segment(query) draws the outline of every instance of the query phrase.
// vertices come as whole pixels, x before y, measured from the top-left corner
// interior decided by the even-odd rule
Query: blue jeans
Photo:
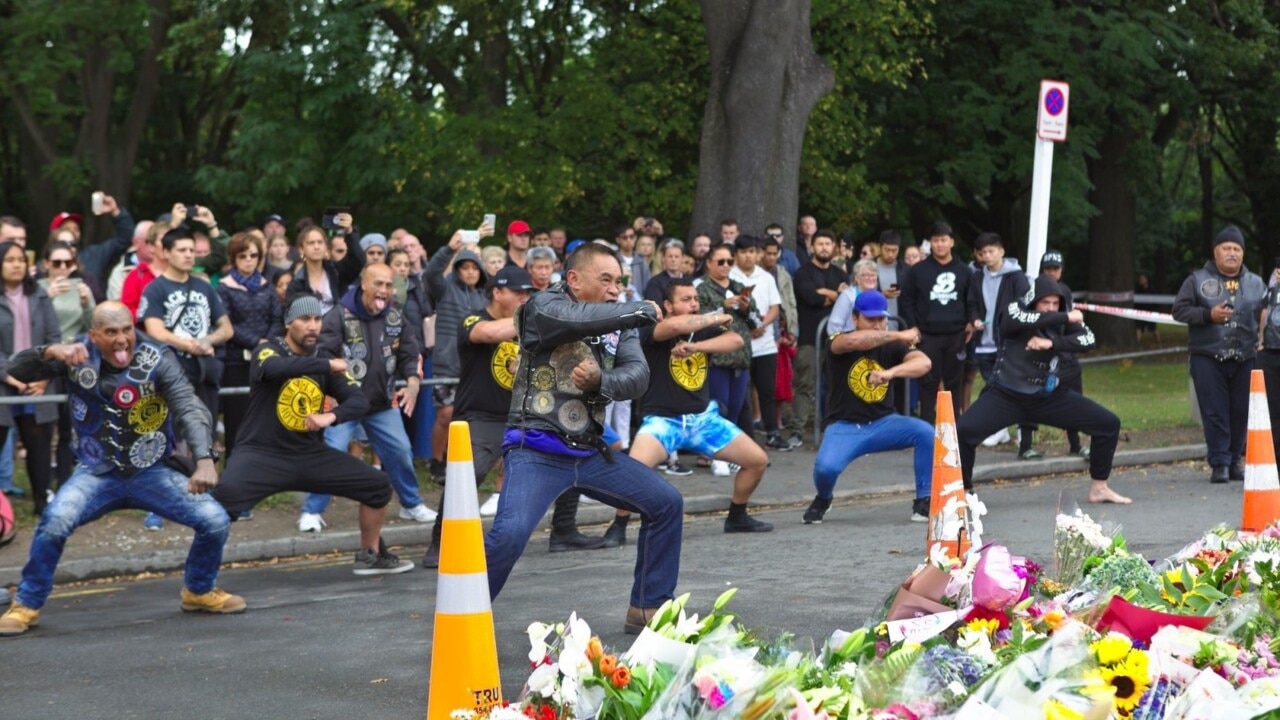
[[[491,598],[497,597],[540,520],[558,496],[571,488],[605,504],[639,514],[641,522],[636,545],[637,554],[630,604],[641,608],[655,608],[673,597],[679,570],[683,516],[683,502],[681,494],[653,470],[624,454],[614,452],[612,464],[599,453],[583,458],[554,455],[526,448],[514,447],[505,452],[506,478],[494,523],[484,538]]]
[[[0,491],[8,491],[14,489],[13,477],[14,471],[14,456],[15,432],[9,432],[4,443],[0,450]]]
[[[230,525],[229,517],[221,505],[209,494],[190,494],[187,489],[187,478],[161,462],[131,477],[95,476],[79,465],[42,515],[34,537],[17,596],[20,603],[36,610],[44,605],[52,588],[54,574],[66,541],[75,529],[115,510],[132,508],[146,510],[193,529],[195,534],[185,565],[184,586],[193,593],[202,594],[214,589]]]
[[[847,466],[861,456],[873,453],[915,447],[914,459],[916,498],[931,497],[932,468],[934,447],[934,429],[927,423],[917,418],[893,414],[867,424],[860,424],[844,421],[833,422],[825,429],[815,463],[813,478],[818,498],[831,500],[837,479]]]
[[[358,425],[364,428],[368,435],[371,445],[381,461],[383,469],[388,475],[403,507],[410,508],[422,504],[408,437],[396,407],[365,416],[359,420],[332,426],[325,431],[326,445],[345,453]],[[303,513],[323,513],[329,505],[330,495],[311,493],[304,504]]]

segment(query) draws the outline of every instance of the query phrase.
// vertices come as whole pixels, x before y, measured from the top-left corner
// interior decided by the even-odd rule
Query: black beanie
[[[1216,236],[1213,244],[1214,248],[1223,243],[1230,242],[1237,244],[1243,249],[1245,248],[1245,240],[1241,231],[1234,225],[1227,225]]]

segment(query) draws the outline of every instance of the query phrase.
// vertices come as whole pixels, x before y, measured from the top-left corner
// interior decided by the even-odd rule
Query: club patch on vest
[[[1216,278],[1210,278],[1203,281],[1200,285],[1199,289],[1202,296],[1210,300],[1215,300],[1222,295],[1223,289],[1221,282]]]
[[[167,439],[163,433],[157,432],[150,432],[137,439],[129,449],[129,461],[136,468],[142,469],[152,466],[163,457],[168,447]]]
[[[162,398],[158,396],[149,396],[141,398],[129,409],[128,422],[137,433],[144,434],[155,432],[162,426],[167,417],[168,409]]]

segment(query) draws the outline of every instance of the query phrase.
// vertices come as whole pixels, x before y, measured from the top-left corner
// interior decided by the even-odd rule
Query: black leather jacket
[[[656,325],[657,310],[647,302],[619,303],[593,303],[577,301],[562,282],[536,294],[516,312],[515,320],[520,351],[508,423],[512,427],[550,431],[577,445],[599,445],[605,408],[609,401],[641,398],[649,383],[649,371],[634,328]],[[575,367],[586,358],[594,358],[602,370],[600,389],[584,392],[575,386],[570,375]]]

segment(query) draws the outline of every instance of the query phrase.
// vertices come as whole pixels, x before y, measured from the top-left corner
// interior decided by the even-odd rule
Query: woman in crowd
[[[463,244],[460,231],[455,233],[448,244],[437,251],[431,258],[423,274],[431,294],[436,302],[435,348],[432,357],[434,378],[459,378],[460,370],[456,342],[462,318],[486,308],[487,302],[484,294],[486,279],[479,257],[469,244]],[[452,419],[455,387],[451,385],[438,385],[433,388],[433,401],[436,408],[435,424],[432,430],[432,476],[443,473],[449,423]],[[493,232],[491,227],[483,226],[480,231],[482,237]],[[452,270],[446,274],[446,267]]]
[[[877,289],[879,278],[877,261],[873,259],[861,259],[854,264],[852,275],[853,283],[839,294],[830,314],[827,327],[827,334],[833,336],[839,333],[850,332],[855,328],[852,316],[854,303],[859,293]]]
[[[652,235],[644,234],[640,234],[637,238],[635,250],[636,254],[641,257],[650,268],[652,275],[662,271],[660,267],[655,271],[653,270],[654,266],[655,239]]]
[[[278,301],[283,308],[294,276],[291,271],[286,269],[278,272],[272,281],[273,287]]]
[[[271,238],[267,245],[267,255],[266,266],[277,271],[289,271],[293,266],[288,239],[283,235],[278,235]]]
[[[217,291],[235,332],[226,345],[222,383],[222,387],[248,387],[250,383],[249,370],[252,353],[260,344],[281,333],[281,305],[273,288],[261,272],[264,253],[261,240],[248,233],[239,233],[230,238],[228,254],[232,261],[230,273],[221,279]],[[224,438],[225,454],[228,459],[233,452],[236,436],[248,407],[248,395],[227,395],[222,400],[225,433]]]
[[[484,270],[488,277],[493,277],[506,265],[506,253],[501,247],[493,246],[482,248],[481,255]]]
[[[48,294],[32,278],[25,250],[14,242],[0,243],[0,277],[3,281],[4,294],[0,301],[0,355],[7,360],[16,353],[39,345],[58,344],[61,340],[58,320]],[[22,405],[0,405],[0,446],[15,425],[26,451],[26,466],[36,514],[40,516],[47,504],[50,479],[53,428],[58,415],[57,405],[49,403]],[[0,367],[0,397],[26,396],[37,397],[45,394],[49,381],[24,383],[9,375]]]
[[[294,277],[290,292],[310,292],[320,299],[323,312],[331,310],[352,283],[357,282],[364,265],[364,256],[357,242],[348,247],[344,240],[340,245],[347,250],[340,261],[332,260],[332,244],[327,231],[314,225],[303,229],[298,235],[298,247],[302,259],[294,269]],[[349,214],[339,213],[337,219],[349,235],[352,219]]]
[[[68,343],[87,331],[95,302],[89,286],[81,279],[76,277],[78,268],[74,245],[61,241],[56,241],[47,245],[44,252],[44,262],[48,275],[37,282],[50,298],[59,326],[60,343]],[[55,458],[57,466],[56,480],[58,488],[70,476],[76,461],[71,448],[72,435],[67,403],[59,403],[58,408],[58,428]],[[54,392],[61,391],[55,387]]]
[[[720,415],[736,424],[750,393],[751,337],[752,327],[749,319],[755,311],[755,304],[750,292],[739,282],[729,277],[734,261],[731,245],[717,244],[708,252],[705,277],[697,284],[696,291],[700,312],[708,312],[721,309],[733,317],[729,329],[743,337],[743,347],[731,353],[709,355],[709,372],[710,394],[719,407]],[[726,462],[715,460],[712,464],[714,475],[728,476],[730,472]],[[746,432],[750,435],[752,428],[745,428]]]

